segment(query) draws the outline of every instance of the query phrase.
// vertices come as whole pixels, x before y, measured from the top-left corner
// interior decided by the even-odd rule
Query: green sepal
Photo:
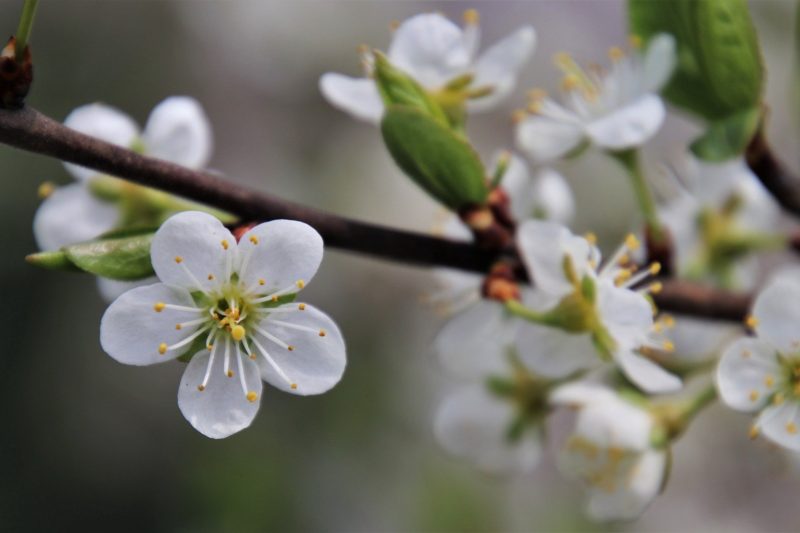
[[[693,141],[690,148],[694,155],[700,159],[711,162],[722,162],[738,156],[743,153],[759,126],[761,115],[760,108],[751,108],[719,120],[711,122],[705,134]]]
[[[510,379],[496,376],[491,376],[486,379],[487,389],[493,394],[500,397],[509,398],[514,396],[517,392],[517,384]]]
[[[137,280],[153,275],[153,270],[150,257],[150,247],[154,233],[146,233],[138,235],[123,237],[103,239],[71,245],[63,248],[66,258],[80,269],[102,277],[119,280]]]
[[[473,205],[485,204],[489,192],[484,166],[474,149],[462,138],[421,111],[405,106],[391,106],[386,109],[381,125],[384,141],[395,162],[407,175],[432,196],[447,207],[454,210]]]
[[[448,117],[440,105],[412,78],[392,65],[383,53],[376,51],[373,53],[375,61],[374,78],[380,94],[386,108],[396,105],[405,106],[418,110],[427,115],[433,120],[443,126],[449,126]]]
[[[63,250],[46,251],[30,254],[24,259],[30,264],[47,269],[76,272],[82,271],[76,265],[71,262]]]

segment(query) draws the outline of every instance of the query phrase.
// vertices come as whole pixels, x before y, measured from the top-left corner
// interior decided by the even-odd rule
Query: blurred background
[[[66,530],[105,531],[507,531],[666,530],[740,531],[797,529],[800,472],[786,455],[747,438],[748,419],[716,406],[705,412],[674,450],[674,466],[667,490],[637,523],[594,526],[583,519],[581,491],[555,471],[556,441],[535,473],[512,481],[484,476],[442,452],[434,442],[430,422],[436,406],[452,385],[443,376],[429,345],[442,321],[419,301],[435,284],[428,271],[329,250],[320,272],[303,296],[338,320],[348,342],[349,367],[341,384],[323,397],[297,398],[266,387],[261,410],[251,428],[222,441],[211,441],[190,428],[175,404],[181,364],[142,368],[120,365],[102,352],[98,341],[99,321],[105,307],[90,276],[40,271],[22,261],[35,247],[30,227],[41,181],[70,182],[60,163],[0,146],[0,216],[2,220],[0,335],[0,529],[6,531]],[[457,21],[468,7],[480,10],[485,45],[490,44],[523,23],[535,25],[540,43],[515,95],[500,110],[471,119],[470,132],[484,156],[512,145],[511,110],[524,104],[524,91],[536,85],[555,92],[559,78],[550,58],[563,49],[588,62],[605,62],[607,48],[627,41],[624,6],[620,1],[455,2],[225,1],[63,1],[41,2],[32,40],[36,79],[29,103],[59,120],[79,105],[100,101],[116,106],[143,123],[150,109],[167,95],[188,94],[200,100],[213,123],[216,143],[212,166],[244,184],[351,217],[425,231],[432,227],[438,208],[394,169],[375,129],[329,107],[317,89],[318,76],[327,71],[360,74],[356,48],[361,42],[385,49],[390,41],[389,23],[422,11],[441,11]],[[751,2],[767,62],[771,140],[786,162],[798,169],[793,1]],[[633,201],[624,176],[605,158],[594,154],[561,168],[574,187],[579,211],[575,229],[595,231],[609,244],[635,225]],[[697,127],[674,115],[647,150],[650,164],[679,156]],[[22,2],[0,1],[0,32],[14,33]]]

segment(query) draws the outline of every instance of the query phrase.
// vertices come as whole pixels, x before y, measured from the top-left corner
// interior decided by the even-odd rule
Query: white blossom
[[[744,337],[731,344],[723,353],[718,366],[716,375],[719,394],[725,404],[735,410],[758,414],[751,429],[751,435],[762,434],[771,441],[793,451],[800,451],[800,352],[800,270],[792,269],[778,274],[758,295],[754,303],[749,325],[755,329],[756,337]]]
[[[105,351],[119,362],[135,365],[159,364],[183,356],[191,357],[178,390],[178,404],[185,417],[199,431],[210,438],[223,438],[249,426],[259,408],[262,380],[283,391],[298,395],[321,394],[335,385],[342,376],[346,362],[344,341],[335,323],[325,314],[308,304],[293,302],[293,297],[312,279],[321,261],[323,250],[322,238],[312,227],[297,221],[279,220],[263,223],[246,232],[239,241],[212,215],[189,211],[172,216],[158,229],[151,246],[152,264],[160,283],[135,288],[118,297],[107,310],[101,322],[101,343]]]
[[[654,448],[650,442],[654,424],[653,417],[645,410],[625,400],[608,388],[597,384],[577,382],[561,386],[551,394],[551,404],[566,405],[579,409],[574,429],[567,441],[561,456],[561,466],[565,474],[580,480],[588,491],[588,514],[596,520],[628,520],[638,518],[659,492],[664,480],[668,463],[666,450]]]
[[[535,43],[535,32],[531,26],[523,26],[479,55],[480,35],[477,14],[473,9],[465,13],[466,26],[462,29],[442,15],[435,13],[419,14],[408,19],[397,27],[387,54],[390,62],[417,81],[421,86],[433,94],[444,90],[449,82],[467,75],[473,76],[466,90],[469,109],[475,111],[487,110],[513,91],[520,69],[533,50]],[[356,78],[336,73],[325,73],[320,80],[321,92],[330,103],[358,119],[378,124],[383,114],[383,103],[374,82],[371,78],[372,58],[369,49],[364,48],[363,57],[368,77]]]
[[[549,161],[563,157],[583,144],[589,142],[605,150],[618,151],[642,145],[658,131],[665,117],[665,106],[657,91],[669,80],[676,61],[675,42],[671,36],[662,34],[653,38],[643,54],[636,50],[630,55],[626,55],[618,48],[611,48],[610,55],[613,61],[609,70],[583,69],[566,53],[556,55],[556,64],[564,73],[563,87],[565,91],[563,105],[550,98],[541,90],[531,91],[530,115],[519,121],[516,132],[518,146],[535,161]]]

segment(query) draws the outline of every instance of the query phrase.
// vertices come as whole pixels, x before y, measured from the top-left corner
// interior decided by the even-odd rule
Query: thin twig
[[[773,153],[767,141],[762,125],[746,149],[746,161],[749,167],[775,199],[783,208],[796,216],[800,216],[800,178],[792,174],[782,162]]]

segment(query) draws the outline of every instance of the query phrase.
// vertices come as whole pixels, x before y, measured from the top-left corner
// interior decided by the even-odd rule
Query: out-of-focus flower
[[[462,29],[440,14],[432,13],[413,16],[398,26],[387,54],[390,62],[410,76],[444,106],[468,104],[470,110],[477,111],[488,109],[505,97],[513,90],[520,69],[533,50],[535,43],[535,32],[529,25],[520,28],[479,55],[480,33],[477,13],[472,9],[465,13],[466,26]],[[333,105],[358,119],[378,123],[383,115],[383,103],[375,83],[371,78],[373,58],[368,47],[362,47],[362,57],[367,77],[355,78],[336,73],[325,73],[320,80],[320,88],[323,94]]]
[[[567,475],[578,478],[589,491],[588,512],[595,520],[629,520],[639,516],[659,492],[664,480],[668,462],[666,449],[653,448],[651,438],[655,424],[652,416],[645,410],[623,399],[611,390],[600,385],[577,382],[561,386],[552,393],[550,400],[554,405],[567,405],[579,409],[574,429],[563,450],[561,465]]]
[[[676,264],[679,275],[693,279],[708,281],[730,288],[752,288],[757,278],[756,264],[751,252],[783,246],[785,240],[775,234],[780,213],[770,195],[741,158],[721,163],[708,163],[689,158],[687,171],[680,181],[684,185],[675,198],[659,210],[660,217],[673,236]]]
[[[800,343],[800,271],[795,269],[778,273],[757,296],[748,324],[755,329],[756,336],[740,338],[724,351],[717,369],[717,384],[721,400],[731,408],[740,411],[758,414],[751,431],[752,437],[761,434],[779,445],[794,451],[800,451]]]
[[[199,431],[210,438],[224,438],[249,426],[259,408],[262,380],[282,390],[299,395],[321,394],[337,384],[346,365],[345,344],[337,327],[327,315],[307,304],[293,302],[295,296],[313,277],[321,261],[324,247],[320,236],[312,227],[297,221],[279,220],[263,223],[246,232],[239,241],[212,215],[192,211],[176,214],[163,224],[154,237],[151,249],[152,263],[160,283],[129,290],[112,303],[101,322],[101,343],[105,351],[119,362],[135,365],[148,365],[190,356],[178,393],[179,408],[190,423]]]
[[[516,133],[518,146],[535,161],[548,161],[564,157],[587,141],[608,151],[617,151],[641,146],[657,132],[665,118],[665,107],[657,92],[669,79],[676,61],[675,42],[671,36],[663,34],[653,38],[643,54],[636,50],[629,56],[616,46],[610,50],[612,65],[608,71],[581,68],[568,54],[562,53],[556,56],[556,64],[563,72],[564,105],[559,104],[540,90],[531,91],[531,101],[527,109],[528,115],[519,120]]]
[[[648,279],[660,270],[657,262],[637,273],[629,266],[630,254],[640,245],[632,234],[604,265],[600,266],[600,253],[594,245],[594,237],[585,238],[574,235],[565,227],[553,222],[527,221],[518,228],[517,238],[521,256],[535,285],[533,293],[538,299],[515,305],[515,313],[527,319],[519,327],[515,338],[517,353],[521,361],[538,374],[549,377],[563,377],[579,370],[596,367],[601,360],[614,361],[628,378],[643,390],[654,393],[674,391],[680,388],[681,381],[648,358],[646,353],[657,350],[673,350],[672,342],[660,338],[662,327],[653,320],[654,306],[645,294],[660,289],[660,283],[647,283]]]

